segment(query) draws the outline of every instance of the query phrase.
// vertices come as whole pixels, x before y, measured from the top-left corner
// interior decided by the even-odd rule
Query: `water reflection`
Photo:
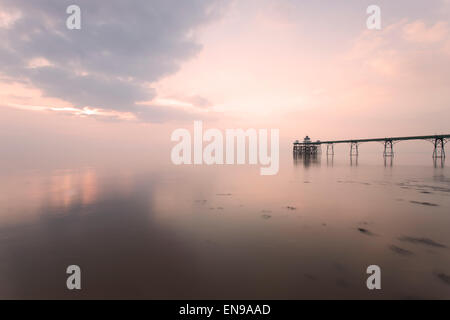
[[[320,166],[320,155],[316,154],[298,154],[294,153],[293,160],[294,158],[294,165],[296,166],[303,165],[303,167],[308,168],[312,165],[315,166]]]
[[[151,194],[153,186],[150,179],[136,183],[131,194],[116,193],[111,190],[97,198],[95,175],[91,170],[77,176],[68,172],[61,172],[53,176],[50,188],[53,194],[48,203],[44,203],[37,213],[39,220],[31,224],[26,223],[8,227],[2,227],[0,231],[4,240],[1,255],[2,261],[7,265],[0,278],[5,286],[0,286],[0,298],[43,299],[52,298],[161,298],[182,297],[186,298],[195,293],[196,270],[195,263],[188,249],[175,233],[154,223],[152,217],[152,207]],[[65,271],[66,267],[72,264],[80,265],[82,272],[82,290],[78,292],[70,292],[64,288],[66,276]],[[86,186],[88,190],[77,196],[69,192],[74,188],[78,191],[80,186]],[[4,291],[8,287],[13,290]]]
[[[328,155],[327,153],[327,166],[329,167],[333,167],[334,161],[334,154]]]
[[[96,171],[92,168],[86,168],[78,170],[58,170],[53,173],[50,178],[50,187],[49,185],[50,193],[50,200],[49,201],[52,206],[58,206],[66,208],[70,207],[74,202],[78,202],[83,205],[87,205],[92,203],[96,200],[98,189]]]
[[[218,169],[210,167],[142,168],[131,166],[118,166],[107,170],[96,167],[3,175],[0,182],[0,298],[130,298],[179,299],[286,299],[313,298],[374,298],[373,293],[365,288],[367,265],[389,266],[389,272],[383,273],[383,281],[386,285],[377,298],[450,298],[447,280],[450,276],[450,237],[448,230],[450,223],[450,173],[448,168],[434,168],[428,155],[414,164],[403,165],[403,159],[413,159],[399,156],[391,170],[386,170],[379,155],[362,154],[359,167],[350,166],[346,153],[327,158],[327,170],[320,167],[320,156],[296,156],[293,162],[288,154],[278,175],[272,177],[260,176],[255,168],[232,166]],[[82,291],[74,292],[65,289],[66,266],[77,263],[82,269]]]
[[[393,165],[393,158],[395,157],[391,156],[385,156],[383,157],[384,159],[384,166],[387,167],[392,167]]]
[[[435,168],[444,168],[445,161],[445,157],[433,157],[433,164]]]
[[[356,154],[354,155],[350,155],[350,166],[358,166],[358,157],[360,157]]]

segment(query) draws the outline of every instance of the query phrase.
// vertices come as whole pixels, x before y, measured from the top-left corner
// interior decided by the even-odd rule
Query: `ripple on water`
[[[446,248],[448,247],[442,244],[427,238],[420,238],[405,236],[402,237],[400,237],[399,240],[402,241],[411,243],[416,244],[420,244],[433,247],[442,248]]]
[[[428,202],[424,202],[411,200],[410,203],[422,205],[427,206],[431,206],[435,207],[436,206],[440,206],[437,204]]]
[[[410,256],[414,254],[410,251],[394,245],[390,245],[392,246],[389,246],[389,249],[395,253],[404,256]]]

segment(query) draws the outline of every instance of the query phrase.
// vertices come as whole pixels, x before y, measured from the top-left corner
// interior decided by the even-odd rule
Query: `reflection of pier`
[[[312,154],[304,154],[294,153],[294,165],[298,166],[299,165],[301,164],[306,168],[310,167],[312,165],[316,165],[314,166],[320,165],[320,159],[317,154],[318,153]]]
[[[434,167],[437,168],[444,168],[444,166],[445,158],[441,157],[442,158],[435,158],[433,159],[434,163]]]
[[[392,157],[394,154],[393,146],[395,142],[410,140],[424,140],[432,142],[434,147],[433,150],[433,158],[445,158],[445,151],[444,147],[450,138],[450,134],[444,135],[415,136],[403,137],[378,138],[370,139],[358,139],[346,140],[324,141],[317,140],[316,142],[312,142],[310,138],[306,136],[303,142],[295,141],[293,147],[294,154],[317,154],[321,149],[321,145],[324,144],[327,146],[327,155],[334,155],[334,144],[342,143],[346,143],[350,144],[350,156],[357,156],[359,152],[358,145],[364,142],[381,142],[384,146],[383,157]]]

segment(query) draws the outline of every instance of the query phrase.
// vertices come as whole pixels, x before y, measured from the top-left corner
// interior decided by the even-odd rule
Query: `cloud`
[[[186,100],[194,106],[198,108],[202,108],[202,109],[211,107],[214,105],[209,100],[204,97],[197,95],[193,96],[191,96],[186,98]]]
[[[207,109],[213,107],[213,103],[205,97],[198,95],[188,95],[190,96],[182,95],[175,95],[165,98],[159,98],[154,101],[161,105],[175,106],[184,107],[202,109]]]
[[[450,53],[448,49],[450,44],[450,27],[446,21],[438,21],[432,24],[422,20],[409,21],[404,19],[398,22],[388,26],[379,32],[364,31],[356,41],[347,58],[352,61],[359,62],[362,67],[360,71],[367,75],[380,75],[384,81],[392,80],[400,80],[405,83],[417,82],[423,84],[442,84],[443,79],[447,84],[450,84],[448,75],[450,71],[448,62],[450,58]]]
[[[429,27],[422,21],[419,20],[404,26],[403,31],[406,40],[411,42],[424,43],[435,43],[440,42],[447,38],[449,31],[448,23],[443,21],[436,22],[435,24]]]
[[[131,111],[135,108],[134,101],[148,99],[154,95],[153,90],[148,89],[136,82],[125,81],[107,77],[103,75],[94,74],[84,75],[79,75],[68,72],[62,68],[56,67],[40,67],[26,72],[27,77],[48,95],[55,97],[60,97],[71,102],[77,106],[90,106],[116,110]]]
[[[175,107],[168,106],[154,105],[142,105],[139,109],[135,111],[137,118],[143,121],[147,121],[160,123],[169,121],[175,119],[182,121],[192,121],[200,119],[215,119],[212,115],[204,113],[204,114],[191,111]]]
[[[81,8],[81,30],[67,30],[66,25],[66,9],[74,1],[60,0],[42,0],[38,2],[26,0],[0,0],[0,17],[7,17],[6,22],[0,25],[0,73],[16,81],[28,81],[46,96],[59,98],[69,102],[76,108],[90,107],[134,113],[138,116],[144,114],[147,121],[152,121],[152,113],[158,120],[178,117],[176,112],[149,112],[136,103],[140,101],[150,101],[155,97],[156,93],[151,84],[177,71],[182,63],[196,55],[201,49],[201,45],[196,42],[194,32],[198,27],[218,17],[224,7],[223,0],[194,0],[190,1],[166,0],[136,0],[132,1],[112,0],[106,2],[86,0],[79,0],[75,3]]]

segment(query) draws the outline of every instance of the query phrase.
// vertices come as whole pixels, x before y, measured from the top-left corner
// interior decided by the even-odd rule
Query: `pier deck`
[[[358,155],[358,144],[365,142],[384,142],[384,156],[394,156],[393,147],[394,142],[410,140],[426,140],[431,142],[434,144],[433,157],[445,157],[445,153],[444,146],[450,138],[450,134],[442,134],[440,135],[413,136],[395,137],[376,138],[358,139],[339,140],[321,141],[311,141],[308,135],[303,142],[295,141],[293,149],[294,153],[300,154],[308,152],[309,153],[315,153],[320,150],[319,146],[323,144],[327,144],[327,154],[334,154],[334,144],[343,143],[350,143],[350,155]]]

